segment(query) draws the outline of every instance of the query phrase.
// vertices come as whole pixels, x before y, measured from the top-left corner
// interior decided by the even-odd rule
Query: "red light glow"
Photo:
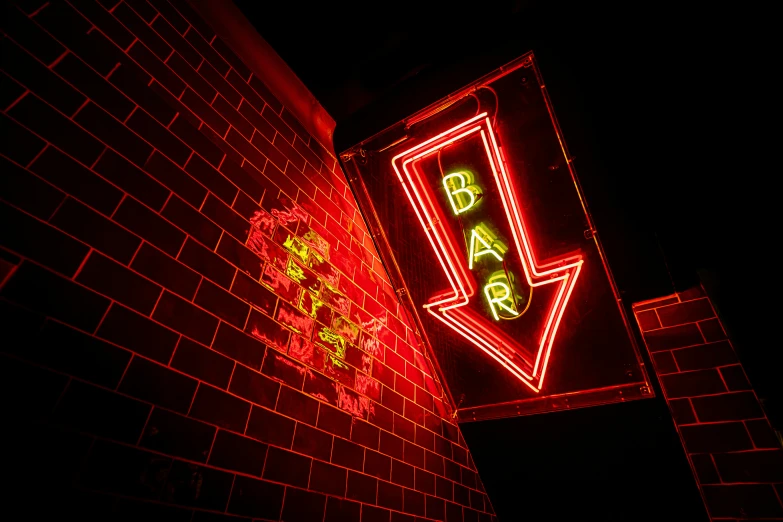
[[[424,307],[431,314],[491,357],[534,391],[539,392],[542,388],[553,345],[560,322],[583,264],[583,256],[578,252],[544,263],[539,263],[533,250],[520,208],[520,198],[508,173],[502,152],[486,111],[467,120],[395,156],[392,160],[392,165],[448,281],[450,289],[432,296]],[[471,272],[474,254],[472,246],[467,260],[461,243],[457,241],[448,224],[447,218],[420,169],[420,160],[451,145],[476,135],[480,136],[500,197],[527,283],[531,288],[557,283],[557,291],[546,318],[538,346],[532,348],[523,346],[507,335],[488,319],[467,306],[477,294],[477,283]],[[451,198],[452,209],[458,214],[473,206],[474,199],[471,194],[470,205],[457,207]],[[490,294],[486,289],[475,297],[479,299],[486,292],[496,320],[497,316]],[[500,259],[499,255],[482,240],[485,251]],[[468,180],[461,177],[459,190],[464,190]],[[492,283],[495,287],[503,283]]]

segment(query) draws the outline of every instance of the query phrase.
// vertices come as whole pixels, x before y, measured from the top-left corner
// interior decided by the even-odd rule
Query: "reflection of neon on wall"
[[[289,327],[294,331],[309,338],[315,322],[310,318],[299,313],[291,311],[287,307],[281,306],[278,310],[277,320]]]
[[[472,176],[469,172],[463,171],[449,174],[443,177],[443,184],[455,214],[459,214],[465,212],[474,206],[476,202],[476,188],[472,185]],[[456,186],[457,184],[455,180],[459,180],[460,186]],[[464,194],[469,201],[466,204]]]
[[[424,307],[434,316],[491,357],[536,392],[541,390],[557,330],[583,263],[581,254],[575,253],[560,259],[542,264],[537,263],[521,213],[519,199],[506,169],[505,162],[487,113],[482,113],[395,156],[392,160],[392,165],[448,281],[450,289],[433,296]],[[527,347],[510,338],[492,322],[467,306],[477,291],[476,282],[470,271],[474,257],[470,255],[467,263],[458,243],[444,222],[444,215],[428,183],[418,168],[421,159],[463,139],[476,136],[481,139],[511,232],[527,284],[532,288],[556,283],[557,287],[550,311],[546,317],[538,347]],[[505,295],[500,286],[490,286],[491,297],[484,291],[494,313],[507,312],[499,303],[506,304],[517,315],[516,306],[511,306],[505,300],[491,301]],[[459,186],[443,184],[449,194],[454,188],[461,189],[468,180],[461,178]],[[508,284],[508,296],[513,299],[513,286]],[[450,198],[455,214],[458,209]]]
[[[259,210],[254,212],[253,216],[249,220],[252,229],[260,232],[270,237],[274,230],[277,220],[263,210]]]
[[[320,340],[330,346],[335,354],[341,359],[345,358],[346,347],[344,338],[335,332],[328,328],[322,328],[318,333]]]
[[[296,281],[301,284],[303,280],[307,277],[302,268],[298,265],[289,259],[289,261],[287,265],[286,274],[287,275]]]
[[[321,252],[327,257],[329,254],[330,244],[318,234],[312,230],[308,230],[302,237],[303,241],[311,247]]]
[[[310,299],[310,309],[308,312],[311,317],[315,318],[317,315],[319,310],[323,307],[324,303],[316,298],[311,296]],[[304,304],[304,295],[303,293],[302,303]]]
[[[302,240],[297,237],[290,235],[288,235],[282,245],[287,249],[294,255],[306,263],[308,258],[309,248]]]

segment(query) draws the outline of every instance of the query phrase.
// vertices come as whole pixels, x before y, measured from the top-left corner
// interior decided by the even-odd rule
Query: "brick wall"
[[[0,269],[3,340],[0,358],[6,481],[16,502],[4,502],[3,509],[49,515],[78,514],[79,520],[265,520],[349,522],[435,520],[482,521],[495,519],[471,458],[429,364],[399,307],[334,157],[307,134],[286,108],[185,2],[160,0],[46,2],[31,0],[4,5],[2,55],[3,166],[0,187]]]
[[[767,519],[783,517],[783,452],[708,297],[698,287],[689,291],[660,299],[634,304],[634,311],[665,396],[709,513],[712,520]]]

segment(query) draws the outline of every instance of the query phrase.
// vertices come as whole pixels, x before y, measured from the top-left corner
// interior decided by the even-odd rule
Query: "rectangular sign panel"
[[[422,342],[428,347],[461,421],[534,413],[653,396],[648,380],[542,81],[531,52],[508,65],[342,153],[340,159],[390,277]]]

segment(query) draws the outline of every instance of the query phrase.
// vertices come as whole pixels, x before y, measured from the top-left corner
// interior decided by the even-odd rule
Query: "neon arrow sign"
[[[538,263],[520,211],[520,201],[506,168],[504,158],[486,111],[467,120],[395,156],[392,160],[392,165],[451,287],[431,297],[423,307],[431,314],[495,360],[536,393],[542,389],[548,364],[560,322],[583,264],[583,256],[577,252],[554,261]],[[509,301],[512,291],[506,275],[493,274],[480,292],[472,271],[474,262],[480,257],[502,261],[506,246],[495,241],[487,229],[471,228],[469,252],[466,257],[463,245],[454,237],[442,207],[422,172],[422,160],[453,144],[475,137],[480,137],[513,239],[527,286],[532,288],[556,284],[556,290],[537,346],[525,346],[502,331],[492,320],[498,321],[502,315],[517,320],[525,320],[520,312]],[[461,171],[444,175],[443,181],[454,216],[467,213],[475,206],[477,189],[469,172]],[[468,306],[475,299],[485,299],[491,311],[490,315],[480,313]]]

